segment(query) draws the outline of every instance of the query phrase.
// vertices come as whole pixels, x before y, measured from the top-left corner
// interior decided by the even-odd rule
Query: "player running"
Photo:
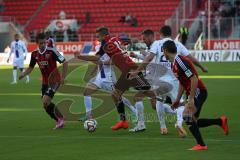
[[[60,84],[63,84],[66,77],[67,72],[68,64],[65,59],[59,52],[52,48],[48,48],[46,45],[45,36],[44,34],[38,34],[36,38],[36,44],[37,42],[39,48],[36,50],[32,52],[31,59],[29,66],[26,70],[26,71],[21,74],[19,78],[20,80],[31,73],[33,70],[36,63],[37,63],[39,67],[42,74],[42,103],[45,110],[50,117],[56,121],[56,125],[54,129],[62,128],[64,125],[64,118],[61,114],[56,107],[54,103],[51,102],[54,95]],[[56,62],[62,63],[63,65],[62,74],[61,76],[57,68],[57,64]]]
[[[182,117],[182,113],[185,106],[178,107],[180,108],[176,110],[172,110],[169,104],[176,99],[177,95],[178,87],[178,81],[173,74],[171,70],[171,63],[166,60],[161,50],[161,47],[164,40],[154,41],[154,31],[147,29],[142,32],[143,38],[144,43],[148,46],[148,54],[145,56],[153,55],[152,59],[146,68],[146,77],[152,86],[150,91],[154,92],[157,97],[157,103],[156,98],[150,100],[156,102],[152,102],[153,108],[156,107],[157,112],[160,123],[161,134],[166,135],[168,132],[165,121],[165,113],[173,114],[177,114],[177,121],[175,126],[177,129],[181,137],[186,137],[186,132],[182,126],[183,121]],[[144,96],[140,94],[135,95],[137,101],[136,106],[139,119],[137,124],[134,128],[129,130],[131,132],[136,132],[140,131],[145,130],[144,116],[143,113],[144,108],[142,100]],[[189,54],[187,50],[184,46],[179,44],[178,48],[180,53],[185,56]],[[164,102],[161,102],[160,99],[164,100]]]
[[[128,79],[129,72],[136,69],[137,68],[137,64],[131,60],[131,59],[121,45],[120,39],[116,37],[111,37],[109,33],[108,28],[104,27],[101,27],[96,30],[96,36],[101,43],[101,45],[100,50],[96,53],[101,56],[105,54],[105,53],[110,57],[111,61],[111,63],[117,67],[121,72],[121,74],[119,78],[114,86],[114,89],[112,93],[112,97],[116,106],[118,112],[120,117],[120,121],[115,125],[111,127],[113,131],[114,130],[117,130],[123,128],[125,129],[128,128],[128,123],[126,119],[124,104],[122,98],[122,94],[126,91],[131,87],[135,87],[137,89],[142,90],[146,90],[150,89],[150,86],[146,79],[145,80],[141,71],[136,77],[132,79]],[[95,57],[95,61],[97,61],[100,59]]]
[[[92,99],[91,95],[99,89],[102,89],[111,92],[113,91],[114,85],[116,82],[116,78],[115,73],[110,63],[110,58],[106,53],[102,55],[100,55],[96,54],[95,56],[81,55],[76,55],[75,54],[76,58],[89,61],[93,61],[92,62],[97,64],[97,75],[91,79],[85,88],[83,95],[84,95],[84,103],[86,111],[86,119],[91,119],[93,118],[92,111]],[[122,98],[123,102],[130,110],[134,117],[135,115],[136,117],[136,112],[135,108],[131,105],[131,103],[127,98],[123,97]],[[100,45],[96,46],[96,52],[98,52],[100,48]],[[80,119],[81,121],[85,119]],[[92,58],[95,57],[95,60]],[[94,61],[97,60],[99,61]]]
[[[150,31],[149,36],[145,35],[144,40],[150,49],[149,49],[148,53],[145,53],[146,57],[142,56],[140,57],[144,57],[143,63],[139,66],[138,70],[131,74],[134,76],[141,70],[145,68],[148,64],[147,71],[145,72],[153,72],[147,77],[154,78],[150,81],[156,81],[151,83],[152,86],[161,86],[157,89],[154,90],[158,92],[157,94],[159,98],[167,100],[164,103],[171,103],[176,97],[177,92],[178,88],[178,81],[174,76],[171,70],[171,62],[167,61],[163,54],[162,49],[162,44],[166,41],[171,39],[171,28],[168,26],[163,26],[160,30],[160,34],[162,39],[154,42],[154,33]],[[165,118],[164,113],[177,114],[177,122],[175,125],[181,137],[185,137],[186,133],[181,124],[182,124],[181,110],[183,110],[182,106],[177,110],[172,110],[170,106],[161,102],[162,101],[157,101],[156,107],[160,123],[161,129],[161,134],[167,134],[168,132],[165,122]],[[179,41],[174,41],[177,47],[178,53],[183,55],[189,57],[195,65],[199,67],[204,72],[208,72],[207,68],[201,65],[196,58],[189,54],[189,52]],[[145,129],[144,118],[142,122],[130,131],[140,131]],[[143,105],[141,101],[142,97],[140,95],[138,104],[139,108],[136,108],[138,113],[143,113]],[[164,94],[160,92],[167,89],[169,92]],[[163,68],[166,68],[166,73],[163,72]],[[155,67],[160,67],[162,71],[159,70]],[[139,115],[140,117],[144,117],[143,115]],[[148,65],[151,61],[151,65]],[[161,67],[162,64],[165,67]],[[159,72],[162,72],[159,76]],[[154,102],[154,99],[150,100]],[[158,76],[161,78],[156,78]],[[156,104],[154,103],[152,102],[151,104]]]
[[[189,150],[207,150],[208,148],[204,142],[200,132],[199,128],[203,127],[207,127],[212,125],[216,125],[220,126],[224,130],[224,134],[227,135],[228,131],[227,116],[222,116],[221,118],[213,119],[198,119],[202,108],[203,103],[207,100],[207,90],[203,82],[198,76],[197,72],[189,58],[185,57],[181,55],[177,54],[177,49],[175,43],[170,40],[163,43],[163,51],[165,56],[169,61],[173,63],[172,70],[175,75],[178,79],[180,83],[178,94],[176,99],[172,105],[173,108],[177,108],[180,100],[185,90],[187,97],[187,102],[184,110],[183,117],[190,131],[196,140],[197,145]]]
[[[24,41],[20,40],[19,34],[15,34],[15,39],[11,44],[11,50],[9,56],[7,60],[7,63],[9,63],[9,60],[12,54],[14,54],[13,61],[13,82],[12,80],[11,84],[17,84],[17,69],[18,67],[21,72],[24,72],[24,60],[26,60],[27,53],[27,49],[26,45]],[[29,83],[29,76],[26,76],[26,83]]]

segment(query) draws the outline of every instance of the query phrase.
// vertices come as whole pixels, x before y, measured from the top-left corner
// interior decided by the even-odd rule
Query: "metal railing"
[[[165,24],[171,26],[171,27],[173,31],[173,36],[176,36],[180,27],[183,26],[187,25],[184,20],[183,22],[182,19],[186,19],[190,17],[197,8],[197,4],[196,0],[182,0],[179,5],[176,9],[175,11],[170,18],[165,21]]]

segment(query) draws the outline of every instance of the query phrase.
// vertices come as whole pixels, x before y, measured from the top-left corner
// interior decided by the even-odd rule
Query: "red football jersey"
[[[105,53],[110,57],[114,65],[116,65],[123,73],[127,73],[131,70],[135,70],[138,67],[135,62],[134,63],[130,57],[129,57],[127,53],[122,47],[122,43],[120,39],[116,37],[113,37],[107,36],[104,41],[105,42],[102,42],[99,52],[97,52],[97,54],[102,55]]]
[[[60,82],[60,74],[57,69],[57,64],[56,62],[62,63],[66,60],[65,59],[59,52],[52,48],[47,48],[47,46],[43,52],[42,50],[42,52],[38,49],[32,52],[31,56],[31,60],[29,66],[30,67],[34,68],[35,64],[37,63],[41,71],[42,75],[42,82],[44,85],[48,85],[49,83],[53,83]]]
[[[204,84],[201,79],[200,79],[196,70],[193,65],[193,64],[187,57],[179,55],[176,55],[172,68],[173,72],[180,82],[182,86],[183,86],[185,90],[187,95],[189,95],[191,90],[191,82],[190,78],[195,75],[198,79],[198,88],[202,90],[206,90],[206,88]]]

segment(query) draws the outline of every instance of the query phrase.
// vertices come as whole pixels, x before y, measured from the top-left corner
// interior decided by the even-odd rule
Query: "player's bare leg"
[[[30,81],[29,75],[27,75],[26,78],[26,83],[29,83]],[[24,70],[25,72],[24,68],[20,68],[20,70],[23,74]]]
[[[50,117],[56,121],[56,125],[54,129],[58,129],[63,127],[64,125],[64,119],[62,115],[55,106],[55,104],[50,101],[53,99],[50,99],[52,98],[46,95],[45,94],[42,98],[42,100],[43,106],[46,111],[49,115]]]

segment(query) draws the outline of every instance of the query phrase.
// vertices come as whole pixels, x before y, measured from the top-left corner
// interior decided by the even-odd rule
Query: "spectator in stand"
[[[131,26],[136,27],[138,27],[138,21],[136,17],[137,16],[134,16],[132,17]]]
[[[70,25],[67,30],[66,29],[68,40],[69,41],[73,41],[73,36],[72,31],[70,27]]]
[[[63,42],[64,36],[64,31],[58,30],[56,30],[55,29],[54,34],[56,37],[56,42]]]
[[[122,16],[121,15],[119,22],[124,23],[125,23],[126,14]]]
[[[91,12],[86,12],[85,17],[85,22],[86,24],[90,23],[91,18],[90,13]]]
[[[46,38],[47,37],[50,37],[52,34],[52,32],[49,28],[45,33]]]
[[[40,29],[40,33],[39,31],[40,34],[45,34],[44,29]]]
[[[0,0],[0,11],[1,13],[4,9],[4,5],[3,0]]]
[[[62,10],[59,14],[60,19],[62,20],[66,19],[66,13],[63,11]]]
[[[180,37],[179,38],[181,43],[185,46],[187,41],[189,32],[187,27],[181,27],[179,30]]]
[[[132,17],[130,13],[127,13],[125,17],[125,22],[127,23],[131,23],[132,19]]]
[[[74,42],[78,42],[79,41],[79,37],[77,29],[73,29],[72,32],[72,41]]]
[[[29,35],[30,42],[35,42],[36,35],[36,31],[31,31],[30,30]]]

